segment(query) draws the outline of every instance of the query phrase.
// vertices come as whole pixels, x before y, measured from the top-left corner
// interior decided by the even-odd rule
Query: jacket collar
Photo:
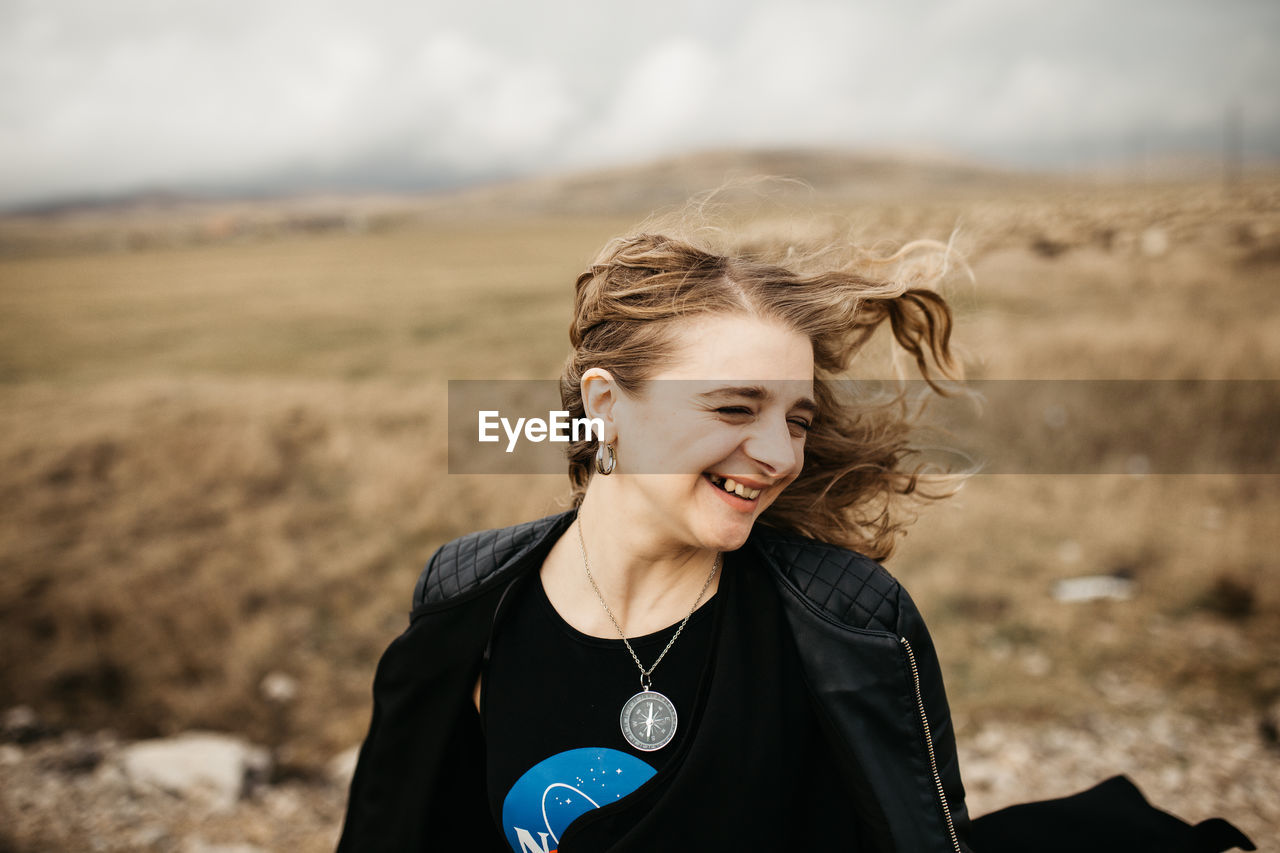
[[[847,626],[867,630],[895,632],[898,619],[897,581],[874,560],[844,548],[757,524],[744,547],[754,549],[784,588],[798,594],[828,618]],[[577,508],[509,527],[474,532],[447,543],[436,552],[418,580],[413,599],[414,609],[467,597],[520,572],[537,555],[544,555],[556,538],[571,525],[577,514]]]

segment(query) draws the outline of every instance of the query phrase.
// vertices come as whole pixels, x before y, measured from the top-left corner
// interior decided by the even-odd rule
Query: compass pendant
[[[676,731],[677,715],[673,704],[665,695],[647,688],[632,696],[623,707],[620,717],[622,733],[631,746],[642,751],[653,751],[668,745]]]

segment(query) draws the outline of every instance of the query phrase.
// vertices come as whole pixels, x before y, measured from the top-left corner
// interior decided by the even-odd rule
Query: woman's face
[[[740,314],[713,314],[677,321],[673,331],[676,347],[671,367],[654,376],[640,397],[627,396],[612,383],[611,400],[603,400],[609,410],[619,465],[610,482],[632,522],[653,524],[662,540],[717,550],[734,550],[744,543],[756,519],[801,472],[807,430],[814,417],[812,344],[806,336],[776,321]],[[589,403],[594,390],[588,377],[604,371],[589,371],[583,377]]]

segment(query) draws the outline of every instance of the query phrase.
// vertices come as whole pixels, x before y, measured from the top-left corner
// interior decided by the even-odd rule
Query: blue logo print
[[[580,748],[559,753],[540,762],[524,773],[510,789],[504,801],[502,820],[508,842],[516,853],[551,853],[558,848],[560,836],[572,821],[585,812],[607,805],[634,791],[655,774],[655,770],[645,762],[629,754],[609,748]]]

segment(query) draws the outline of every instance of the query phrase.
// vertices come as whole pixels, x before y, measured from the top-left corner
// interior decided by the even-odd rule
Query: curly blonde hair
[[[919,373],[936,393],[952,393],[936,381],[934,370],[954,380],[962,374],[949,348],[953,314],[946,300],[929,286],[946,271],[949,246],[920,240],[885,256],[853,250],[838,261],[830,249],[797,254],[793,247],[714,250],[698,239],[642,232],[612,240],[577,279],[574,314],[569,333],[572,349],[561,375],[561,402],[571,417],[584,417],[580,378],[591,367],[605,368],[627,394],[642,394],[647,381],[669,363],[675,349],[670,320],[708,313],[741,313],[780,321],[812,341],[815,364],[815,399],[820,410],[807,437],[801,474],[758,519],[761,523],[859,551],[875,559],[887,558],[912,515],[903,502],[946,496],[923,487],[924,464],[911,465],[914,420],[904,391],[881,403],[846,399],[837,380],[846,375],[851,362],[886,320],[898,347],[912,357]],[[568,447],[573,505],[580,504],[594,470],[595,444],[584,440]],[[921,251],[941,259],[921,273],[919,265],[903,268],[902,260]]]

